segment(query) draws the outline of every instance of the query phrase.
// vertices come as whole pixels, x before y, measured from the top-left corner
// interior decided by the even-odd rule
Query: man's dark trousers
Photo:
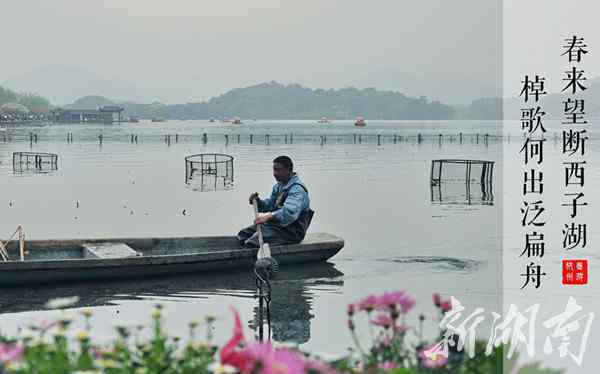
[[[292,244],[301,242],[304,238],[305,234],[304,230],[298,220],[297,220],[287,226],[282,226],[276,223],[268,222],[261,225],[263,238],[263,241],[271,246],[275,246],[287,244]],[[242,246],[258,248],[259,247],[258,234],[256,228],[256,224],[242,229],[237,236]]]

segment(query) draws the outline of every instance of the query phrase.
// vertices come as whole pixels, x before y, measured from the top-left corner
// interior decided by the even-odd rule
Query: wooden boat
[[[19,241],[10,241],[6,247],[9,260],[0,263],[0,286],[27,284],[45,284],[57,282],[88,281],[102,279],[116,279],[219,271],[236,268],[252,268],[256,258],[257,249],[241,248],[236,237],[216,237],[209,237],[102,239],[36,240],[26,242],[24,261],[20,260]],[[302,243],[271,247],[272,256],[283,266],[297,263],[325,261],[339,252],[344,246],[344,239],[326,233],[307,234]]]
[[[365,117],[357,117],[355,121],[355,126],[359,127],[363,127],[366,126],[366,122],[364,118]]]

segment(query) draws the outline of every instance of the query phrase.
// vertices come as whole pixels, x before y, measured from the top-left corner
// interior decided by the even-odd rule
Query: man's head
[[[273,160],[273,175],[275,179],[279,182],[285,183],[292,177],[293,173],[293,163],[291,159],[287,156],[279,156]]]

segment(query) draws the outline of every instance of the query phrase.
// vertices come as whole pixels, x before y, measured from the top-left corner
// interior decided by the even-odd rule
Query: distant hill
[[[136,116],[143,118],[160,117],[168,119],[200,119],[238,116],[242,118],[285,119],[315,119],[325,116],[331,119],[351,119],[360,116],[370,119],[416,120],[466,119],[473,120],[500,120],[503,114],[512,119],[519,118],[520,108],[526,107],[520,98],[480,98],[467,105],[450,106],[437,101],[431,101],[423,96],[418,98],[410,97],[398,92],[377,90],[373,88],[361,89],[352,88],[338,89],[312,89],[296,84],[285,85],[275,82],[269,82],[242,88],[237,88],[204,102],[168,105],[157,102],[146,104],[114,101],[101,96],[90,96],[82,97],[66,107],[76,109],[95,109],[101,106],[112,105],[119,105],[125,108],[125,115]],[[586,110],[589,116],[600,116],[600,79],[589,80],[588,89],[581,97],[586,98]],[[550,94],[545,96],[540,104],[547,113],[547,119],[560,117],[566,94]]]
[[[372,88],[364,89],[349,88],[334,90],[312,89],[296,84],[285,85],[275,82],[270,82],[232,90],[205,103],[170,106],[164,109],[167,113],[171,111],[176,115],[184,115],[188,113],[193,113],[198,116],[231,116],[287,119],[285,118],[310,119],[325,116],[329,118],[353,118],[360,116],[376,119],[439,119],[450,118],[452,114],[452,108],[439,102],[433,101],[428,101],[426,97],[412,98],[398,92],[388,91],[379,91]]]
[[[410,98],[401,93],[390,91],[379,91],[372,88],[366,89],[347,88],[336,90],[310,89],[297,84],[284,85],[276,82],[270,82],[243,88],[234,89],[220,96],[213,98],[206,102],[169,105],[159,103],[145,104],[126,102],[117,103],[125,108],[126,114],[144,117],[152,117],[157,116],[165,118],[193,119],[228,116],[238,116],[244,118],[305,119],[315,119],[324,116],[331,118],[354,118],[358,116],[381,119],[447,119],[452,117],[453,113],[452,107],[436,101],[429,101],[426,97]],[[78,100],[68,107],[73,108],[95,108],[102,105],[113,105],[113,101],[97,96],[89,96]]]
[[[69,109],[98,109],[99,107],[106,106],[116,105],[116,103],[104,97],[100,96],[86,96],[76,100],[76,101],[71,104],[64,106],[64,108]]]
[[[487,120],[497,120],[502,118],[509,119],[519,119],[521,115],[521,109],[533,107],[539,105],[546,113],[545,118],[550,119],[562,118],[564,107],[563,101],[574,97],[585,100],[585,108],[586,116],[591,117],[600,117],[600,78],[596,78],[588,81],[585,85],[588,89],[574,96],[567,92],[559,94],[557,93],[543,95],[537,104],[531,100],[525,103],[522,98],[516,97],[503,99],[499,98],[483,98],[475,100],[470,104],[466,106],[454,106],[455,113],[454,118],[458,119]]]

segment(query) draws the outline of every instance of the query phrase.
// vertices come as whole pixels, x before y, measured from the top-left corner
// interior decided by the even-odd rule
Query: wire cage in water
[[[219,154],[208,153],[204,154],[196,154],[185,157],[185,183],[201,191],[211,191],[228,189],[233,186],[234,172],[233,157],[226,154]]]
[[[50,153],[28,152],[13,152],[13,172],[17,173],[32,172],[48,172],[57,170],[58,155]]]
[[[493,204],[493,194],[492,189],[494,162],[481,160],[443,159],[438,160],[432,160],[430,181],[431,187],[431,198],[432,202],[447,203],[456,203],[465,202],[469,204],[476,202],[489,205]],[[481,193],[480,198],[476,197],[479,190]],[[473,184],[478,185],[479,189],[477,187],[473,188]]]

